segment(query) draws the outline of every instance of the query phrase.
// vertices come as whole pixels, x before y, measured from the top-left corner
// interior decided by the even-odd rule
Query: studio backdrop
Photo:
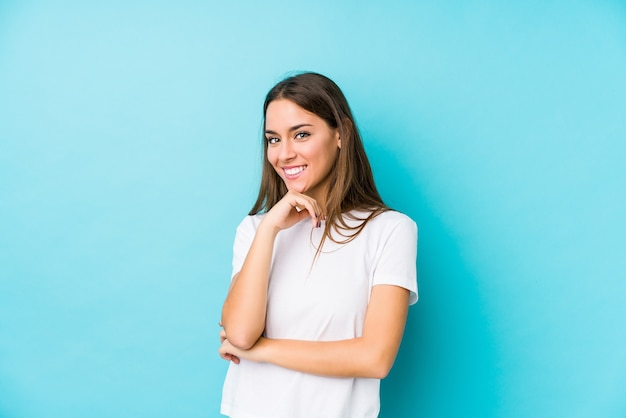
[[[310,70],[328,75],[344,90],[359,124],[381,194],[390,206],[411,216],[419,226],[418,270],[421,300],[410,309],[404,340],[391,374],[382,383],[382,418],[531,417],[626,417],[626,168],[626,6],[623,1],[360,1],[99,1],[0,1],[0,416],[4,418],[218,417],[222,383],[227,365],[218,355],[220,309],[229,284],[234,229],[254,203],[260,176],[262,103],[268,88],[293,71]]]

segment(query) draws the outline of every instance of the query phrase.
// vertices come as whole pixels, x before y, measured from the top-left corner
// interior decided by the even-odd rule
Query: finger
[[[298,195],[292,204],[300,216],[301,220],[305,218],[303,211],[306,209],[307,214],[311,217],[313,227],[321,227],[321,222],[320,217],[321,215],[319,206],[315,200],[304,195]]]
[[[231,361],[236,364],[240,364],[240,358],[228,352],[227,348],[222,345],[218,350],[219,354],[221,358],[227,361]]]
[[[316,200],[312,198],[308,198],[311,204],[312,216],[315,215],[314,217],[317,221],[317,227],[319,227],[321,223],[320,221],[324,218],[324,214],[322,213],[322,209],[321,207]]]
[[[218,352],[223,359],[231,361],[230,360],[232,355],[227,348],[223,345],[218,349]]]
[[[230,361],[230,354],[226,352],[221,349],[219,349],[218,352],[221,358],[227,361]]]
[[[316,213],[315,209],[311,202],[307,200],[305,196],[298,196],[291,204],[292,206],[298,214],[305,215],[307,214],[315,218]]]
[[[228,361],[232,361],[233,363],[238,364],[240,363],[240,358],[232,354],[225,354],[223,358]]]

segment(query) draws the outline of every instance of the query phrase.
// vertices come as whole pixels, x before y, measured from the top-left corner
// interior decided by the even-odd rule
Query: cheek
[[[266,151],[266,157],[269,163],[273,166],[275,166],[276,161],[275,152],[270,148],[269,147]]]
[[[320,152],[320,153],[323,157],[319,158],[323,161],[325,166],[333,166],[337,158],[338,154],[338,148],[328,147]]]
[[[272,151],[273,150],[268,149],[266,153],[266,157],[268,162],[280,176],[281,172],[277,167],[278,161],[278,157],[277,153]]]

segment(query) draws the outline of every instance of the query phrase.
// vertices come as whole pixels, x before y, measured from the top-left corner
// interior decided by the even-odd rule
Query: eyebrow
[[[314,125],[310,124],[298,124],[300,125],[296,125],[290,128],[288,132],[292,132],[297,130],[303,127],[311,127]],[[265,133],[268,134],[272,134],[277,135],[278,133],[274,131],[270,130],[265,130]]]

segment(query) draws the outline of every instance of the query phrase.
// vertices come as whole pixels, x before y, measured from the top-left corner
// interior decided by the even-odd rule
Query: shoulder
[[[378,215],[371,220],[372,226],[376,226],[378,228],[390,229],[397,228],[405,228],[412,229],[417,231],[417,224],[407,215],[397,211],[393,210],[387,210]]]
[[[263,218],[264,214],[257,214],[255,215],[249,215],[243,218],[243,219],[238,225],[236,230],[238,234],[244,233],[254,233]]]
[[[417,241],[417,225],[410,217],[400,212],[389,209],[369,219],[359,234],[363,236],[365,240],[374,245],[374,243],[384,243],[390,240],[395,241]],[[366,219],[373,212],[356,211],[352,211],[348,217],[359,221],[353,221],[355,227]]]

